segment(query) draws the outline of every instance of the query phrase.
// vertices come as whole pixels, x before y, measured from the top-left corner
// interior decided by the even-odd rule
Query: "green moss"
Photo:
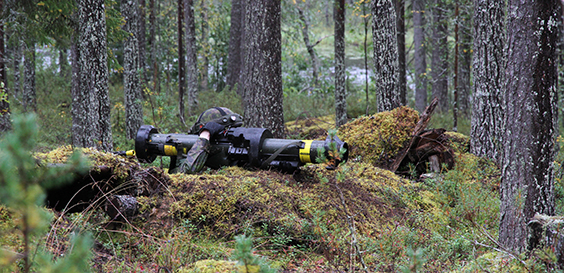
[[[359,157],[363,161],[371,163],[380,166],[387,166],[391,161],[410,139],[414,128],[419,119],[418,112],[410,108],[403,106],[390,111],[378,113],[371,116],[363,116],[340,127],[338,131],[338,136],[349,144],[350,149],[349,158],[354,159]]]
[[[199,273],[223,273],[242,272],[236,262],[232,261],[211,260],[201,260],[194,263],[186,267],[182,268],[177,271],[179,273],[192,273],[190,272]]]
[[[461,153],[468,153],[470,148],[470,137],[467,136],[456,132],[448,131],[444,133],[447,137],[448,137],[451,148],[456,152]]]
[[[110,168],[115,176],[120,179],[125,179],[129,174],[131,169],[135,169],[138,168],[138,164],[134,158],[120,156],[110,153],[97,150],[93,148],[81,148],[79,149],[89,160],[93,170],[98,171],[102,168]],[[34,157],[42,162],[42,164],[65,164],[75,149],[72,146],[68,145],[67,146],[63,146],[45,153],[35,153]]]

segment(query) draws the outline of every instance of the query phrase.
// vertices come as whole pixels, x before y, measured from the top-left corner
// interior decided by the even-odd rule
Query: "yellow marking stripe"
[[[305,142],[304,148],[299,150],[299,157],[301,162],[304,163],[311,163],[311,159],[310,155],[311,151],[311,147],[313,140],[303,140],[304,144]]]

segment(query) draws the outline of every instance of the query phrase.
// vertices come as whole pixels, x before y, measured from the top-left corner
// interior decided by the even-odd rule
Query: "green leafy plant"
[[[22,244],[20,248],[15,250],[2,248],[0,252],[0,268],[12,266],[16,260],[22,272],[36,271],[40,267],[42,272],[89,272],[88,258],[90,253],[89,248],[92,243],[91,238],[87,235],[77,235],[81,232],[77,230],[71,240],[71,251],[63,257],[56,259],[39,244],[41,238],[53,218],[53,214],[42,207],[45,198],[44,189],[55,186],[70,180],[76,172],[86,169],[86,162],[79,153],[74,153],[65,165],[53,167],[41,165],[33,158],[31,152],[36,142],[38,129],[33,115],[16,116],[14,123],[14,130],[4,136],[0,144],[0,184],[3,189],[0,193],[0,200],[8,209],[14,219],[18,219],[16,229],[21,232]]]
[[[276,272],[276,270],[270,267],[270,266],[264,258],[257,255],[253,254],[252,238],[244,236],[245,235],[235,236],[236,244],[235,250],[232,255],[232,259],[236,260],[240,263],[241,267],[240,271],[249,273],[254,272],[259,272],[263,273]]]

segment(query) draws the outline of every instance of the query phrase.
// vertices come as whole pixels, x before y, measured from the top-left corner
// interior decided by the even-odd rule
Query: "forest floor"
[[[535,255],[517,259],[499,249],[490,238],[497,238],[500,172],[494,162],[468,154],[468,137],[454,133],[446,133],[456,164],[449,169],[445,164],[439,172],[422,171],[414,164],[405,165],[401,176],[386,169],[409,140],[419,116],[414,110],[403,107],[395,110],[353,120],[336,133],[351,146],[349,160],[334,170],[328,170],[321,164],[307,164],[294,173],[287,174],[272,170],[256,170],[233,167],[205,171],[199,174],[169,174],[159,159],[151,165],[139,163],[134,157],[123,157],[87,149],[82,150],[92,163],[88,174],[77,176],[73,183],[83,194],[72,194],[67,201],[55,188],[48,192],[49,208],[56,215],[47,235],[36,239],[33,245],[45,248],[56,257],[62,257],[72,248],[71,239],[74,233],[90,234],[93,239],[91,270],[98,272],[290,272],[377,272],[416,271],[439,272],[449,271],[474,272],[486,269],[491,272],[507,272],[547,268],[551,263],[545,256]],[[322,139],[333,126],[331,116],[293,121],[286,124],[290,136],[300,139]],[[16,252],[21,249],[22,239],[16,226],[18,217],[8,209],[0,206],[0,243]],[[134,196],[139,204],[137,213],[118,222],[107,216],[108,201],[115,194]],[[34,155],[38,161],[55,164],[65,162],[74,149],[66,146]],[[16,270],[18,264],[6,266],[7,272]]]

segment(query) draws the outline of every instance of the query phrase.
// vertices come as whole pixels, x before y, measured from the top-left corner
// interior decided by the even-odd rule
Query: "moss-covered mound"
[[[310,165],[303,169],[301,173],[293,175],[270,171],[250,171],[235,167],[226,168],[213,174],[191,175],[178,174],[170,176],[172,181],[168,191],[161,196],[138,198],[142,204],[141,213],[149,216],[149,222],[158,226],[169,221],[170,217],[184,221],[204,232],[219,237],[229,237],[241,233],[267,235],[283,234],[296,244],[304,243],[322,236],[330,229],[335,234],[349,232],[349,228],[353,223],[358,232],[365,235],[377,235],[381,227],[404,215],[409,208],[415,206],[405,202],[408,198],[399,197],[405,189],[414,187],[410,182],[399,177],[388,171],[377,168],[365,163],[349,163],[340,167],[339,171],[329,171],[319,166]]]
[[[338,131],[338,136],[349,144],[350,149],[349,158],[353,159],[357,158],[363,161],[382,167],[388,167],[398,153],[406,144],[410,140],[413,130],[419,119],[418,112],[408,107],[403,106],[392,110],[379,113],[369,116],[364,116],[350,122],[340,127]]]
[[[335,115],[327,115],[329,116],[315,117],[310,117],[300,118],[293,121],[286,122],[285,125],[287,135],[292,138],[301,139],[324,140],[327,136],[328,131],[335,129]]]

